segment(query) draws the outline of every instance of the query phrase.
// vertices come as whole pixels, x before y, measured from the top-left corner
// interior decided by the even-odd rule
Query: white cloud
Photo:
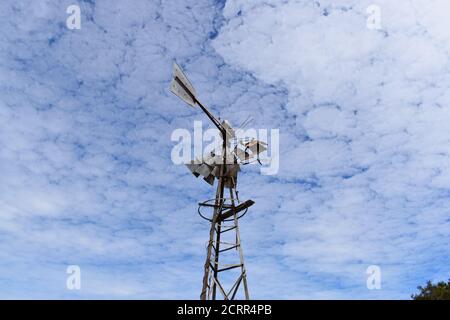
[[[101,0],[81,3],[82,30],[66,30],[65,10],[71,1],[1,1],[3,40],[0,63],[0,262],[0,283],[3,297],[72,298],[198,298],[208,225],[196,215],[196,203],[213,197],[213,190],[170,162],[170,132],[177,128],[191,129],[193,120],[205,119],[202,114],[179,103],[168,91],[172,59],[176,58],[184,66],[204,102],[217,114],[237,125],[253,114],[253,128],[280,128],[282,156],[279,175],[272,177],[261,176],[257,167],[245,167],[239,181],[241,199],[252,198],[257,202],[242,221],[241,230],[252,298],[405,298],[426,279],[448,277],[448,169],[448,73],[449,35],[445,1],[381,2],[383,30],[378,32],[366,29],[366,2],[306,1],[227,1],[222,11],[221,3],[202,1],[125,2]],[[383,291],[376,293],[366,290],[366,266],[380,264],[383,274]],[[77,263],[82,268],[82,291],[78,293],[66,291],[66,266]]]
[[[286,198],[274,223],[284,242],[285,258],[300,271],[314,270],[338,277],[357,277],[354,267],[372,263],[380,264],[392,276],[400,292],[399,280],[406,286],[418,281],[418,275],[432,277],[434,268],[427,268],[427,258],[433,259],[418,248],[422,246],[432,246],[442,253],[438,261],[448,261],[446,250],[450,240],[448,231],[431,238],[426,230],[438,230],[442,224],[448,225],[447,213],[437,203],[449,203],[447,170],[450,159],[445,147],[450,139],[450,131],[446,129],[450,113],[449,78],[450,23],[443,13],[450,10],[448,1],[412,1],[406,2],[378,1],[382,14],[382,31],[366,29],[366,8],[372,3],[368,1],[317,1],[253,2],[234,0],[227,2],[224,11],[226,23],[212,44],[229,64],[246,69],[264,82],[289,89],[288,116],[295,117],[296,126],[282,129],[283,158],[280,177],[294,181],[301,179],[316,181],[315,193],[299,190],[303,197]],[[300,133],[304,141],[294,138],[294,132]],[[325,296],[338,297],[338,292],[334,291]],[[386,295],[394,294],[388,284]],[[438,268],[442,277],[449,275]],[[320,196],[321,203],[314,202]],[[308,207],[302,203],[314,203]]]

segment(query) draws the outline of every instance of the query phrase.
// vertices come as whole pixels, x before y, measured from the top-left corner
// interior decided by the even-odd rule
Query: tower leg
[[[209,295],[211,288],[210,274],[211,264],[211,258],[214,246],[214,267],[213,271],[214,277],[217,277],[217,268],[219,253],[219,245],[214,245],[214,237],[216,233],[216,226],[223,202],[224,186],[224,179],[221,177],[219,177],[217,189],[216,194],[214,210],[210,231],[210,235],[208,244],[207,249],[207,255],[206,260],[204,266],[204,270],[203,283],[202,290],[200,298],[202,300],[206,300],[211,297]],[[218,242],[216,237],[217,244],[220,244],[220,231],[218,232],[219,240]],[[215,282],[214,284],[214,298],[215,300]]]
[[[238,246],[241,268],[241,272],[242,280],[244,288],[245,299],[249,301],[249,296],[248,289],[246,272],[244,260],[243,250],[241,244],[240,235],[237,216],[235,212],[234,217],[234,221],[236,233],[236,245]],[[235,206],[234,194],[236,190],[232,188],[230,188],[230,198],[233,206]]]

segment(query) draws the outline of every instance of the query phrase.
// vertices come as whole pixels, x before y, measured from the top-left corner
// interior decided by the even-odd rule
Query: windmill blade
[[[203,163],[196,169],[196,173],[197,173],[203,176],[204,177],[208,177],[211,173],[213,169],[214,168],[210,166],[204,163]]]
[[[237,145],[233,151],[235,155],[239,158],[241,162],[245,162],[247,163],[257,157],[259,162],[259,154],[267,150],[267,143],[254,139],[253,139],[249,141],[244,141],[247,139],[244,139],[239,141],[239,145]]]
[[[172,93],[173,93],[190,106],[195,107],[197,101],[196,97],[196,93],[195,89],[184,73],[179,65],[174,61],[173,68],[173,77],[170,88]]]
[[[188,169],[194,174],[194,176],[198,177],[200,174],[195,171],[201,166],[199,164],[195,164],[194,161],[191,161],[191,163],[185,164]]]
[[[215,179],[214,175],[210,174],[210,175],[204,178],[204,182],[205,181],[212,186],[214,185],[214,181]]]
[[[267,150],[267,143],[257,140],[252,140],[252,141],[245,143],[244,147],[245,145],[246,150],[250,150],[252,153],[252,154],[256,155]]]
[[[215,165],[213,170],[212,170],[211,174],[217,178],[220,176],[221,172],[220,173],[221,166],[219,165]]]
[[[234,153],[241,162],[243,162],[247,161],[250,157],[250,155],[245,151],[241,149],[236,146],[234,150],[233,151]]]

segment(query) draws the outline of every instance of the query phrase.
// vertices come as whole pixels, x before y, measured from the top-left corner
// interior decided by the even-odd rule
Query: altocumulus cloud
[[[278,113],[286,99],[282,91],[268,85],[261,85],[249,74],[226,66],[210,45],[211,39],[217,36],[223,4],[206,1],[132,1],[79,1],[82,17],[81,30],[67,30],[66,25],[66,10],[72,1],[3,1],[1,5],[0,114],[0,169],[2,177],[0,187],[0,295],[5,298],[199,298],[208,226],[196,215],[196,203],[211,196],[211,189],[192,178],[184,167],[173,166],[170,159],[172,131],[177,128],[192,128],[193,121],[202,119],[200,115],[185,107],[168,92],[172,62],[175,58],[189,71],[204,100],[221,116],[223,108],[233,124],[257,108],[266,109],[267,119],[281,119],[284,115]],[[75,264],[81,267],[81,291],[66,290],[66,266]]]
[[[235,0],[227,2],[224,11],[226,23],[213,45],[228,63],[249,71],[265,82],[285,87],[289,91],[288,112],[295,120],[295,127],[286,128],[282,169],[279,178],[292,183],[302,180],[313,185],[307,192],[302,192],[299,185],[298,193],[286,199],[277,211],[274,226],[280,245],[280,256],[293,272],[297,271],[299,276],[307,274],[319,285],[313,296],[350,297],[375,297],[374,293],[362,292],[358,286],[362,269],[369,263],[380,264],[384,275],[382,295],[386,297],[403,297],[426,278],[448,278],[450,233],[449,208],[450,173],[449,169],[450,73],[450,19],[450,4],[446,1],[376,1],[381,10],[381,29],[376,31],[366,28],[367,10],[372,1],[277,1],[251,2]],[[301,290],[294,290],[291,295],[304,296]]]
[[[189,73],[202,98],[220,117],[226,117],[235,125],[252,113],[255,127],[280,128],[282,159],[278,176],[261,176],[256,168],[246,168],[241,180],[241,197],[256,199],[256,204],[242,222],[243,244],[248,266],[250,290],[253,298],[406,298],[423,280],[448,278],[450,181],[448,142],[450,138],[447,122],[450,118],[449,27],[445,14],[450,11],[447,1],[377,1],[382,10],[382,30],[366,29],[366,1],[155,1],[81,1],[82,30],[68,30],[65,25],[66,9],[72,1],[4,1],[0,5],[0,173],[0,296],[26,298],[198,298],[208,226],[197,217],[195,202],[209,198],[214,190],[194,179],[183,167],[172,166],[170,133],[177,128],[191,128],[194,120],[203,119],[199,113],[184,106],[168,93],[172,59],[177,59]],[[381,267],[383,279],[380,292],[366,289],[366,268],[373,263]],[[82,291],[68,291],[65,286],[67,265],[81,266]]]

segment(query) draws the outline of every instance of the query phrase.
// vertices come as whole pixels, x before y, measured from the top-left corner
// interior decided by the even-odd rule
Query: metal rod
[[[230,250],[238,247],[238,245],[233,245],[233,246],[223,249],[220,250],[221,253],[227,251],[229,251]]]
[[[216,231],[216,239],[214,251],[215,254],[214,261],[215,270],[213,270],[213,279],[217,278],[217,268],[219,259],[220,243],[220,230],[221,222],[217,220],[221,212],[224,201],[225,174],[226,146],[226,137],[224,132],[222,133],[223,139],[222,153],[223,155],[223,162],[221,166],[221,170],[218,182],[213,218],[211,222],[210,237],[204,269],[203,284],[201,295],[201,300],[206,300],[207,294],[206,296],[208,285],[209,267],[210,267],[214,234]],[[212,299],[215,300],[216,294],[216,284],[215,280],[212,289]],[[218,225],[216,230],[216,224]]]
[[[221,206],[223,205],[224,201],[224,193],[226,174],[226,133],[224,130],[222,133],[223,142],[222,147],[222,151],[223,161],[221,165],[220,184],[219,182],[220,188],[220,194]],[[221,225],[222,222],[217,217],[220,217],[222,211],[222,207],[220,207],[216,218],[217,228],[216,241],[215,260],[215,264],[217,268],[214,272],[214,278],[218,279],[217,278],[218,274],[218,269],[220,249]],[[212,299],[215,300],[216,296],[216,285],[214,284],[212,291]]]
[[[212,208],[218,207],[214,204],[210,204],[200,203],[197,205],[204,207],[214,207]],[[231,208],[231,205],[224,205],[226,204],[222,205],[223,208]]]
[[[200,101],[198,101],[194,96],[194,100],[200,107],[209,118],[223,135],[226,131],[218,120],[211,114],[207,108],[202,105]]]
[[[238,224],[238,221],[236,213],[234,215],[234,220],[236,228],[236,242],[239,246],[238,247],[241,265],[242,280],[244,288],[245,299],[249,301],[249,295],[247,283],[246,270],[244,264],[244,259],[243,252],[241,244],[240,235]],[[234,200],[233,189],[231,186],[229,189],[230,193],[231,203],[234,207]]]
[[[217,270],[217,272],[220,272],[236,268],[241,267],[242,267],[242,264],[236,264],[238,265],[234,265],[227,267]]]
[[[211,223],[210,233],[210,237],[207,249],[207,254],[205,263],[204,267],[204,271],[202,291],[200,296],[201,300],[206,300],[207,296],[208,284],[208,279],[210,272],[209,267],[210,269],[212,250],[214,246],[215,253],[217,250],[216,246],[213,244],[214,240],[215,226],[217,218],[220,212],[218,205],[221,200],[220,189],[222,184],[221,180],[223,179],[220,176],[216,194],[216,203],[217,207],[214,208],[214,212],[213,217]]]
[[[200,106],[200,107],[214,124],[221,132],[224,132],[225,130],[218,120],[211,114],[208,109],[201,104],[201,103],[190,91],[178,77],[175,77],[175,81],[184,89],[186,93],[188,93],[193,101]]]
[[[232,230],[236,228],[236,226],[232,226],[234,227],[231,227],[221,231],[221,233],[224,233]]]
[[[236,294],[238,290],[238,289],[243,277],[242,274],[241,275],[237,281],[235,285],[236,286],[230,300],[234,300]],[[228,294],[228,297],[231,292],[233,288],[232,288]]]

